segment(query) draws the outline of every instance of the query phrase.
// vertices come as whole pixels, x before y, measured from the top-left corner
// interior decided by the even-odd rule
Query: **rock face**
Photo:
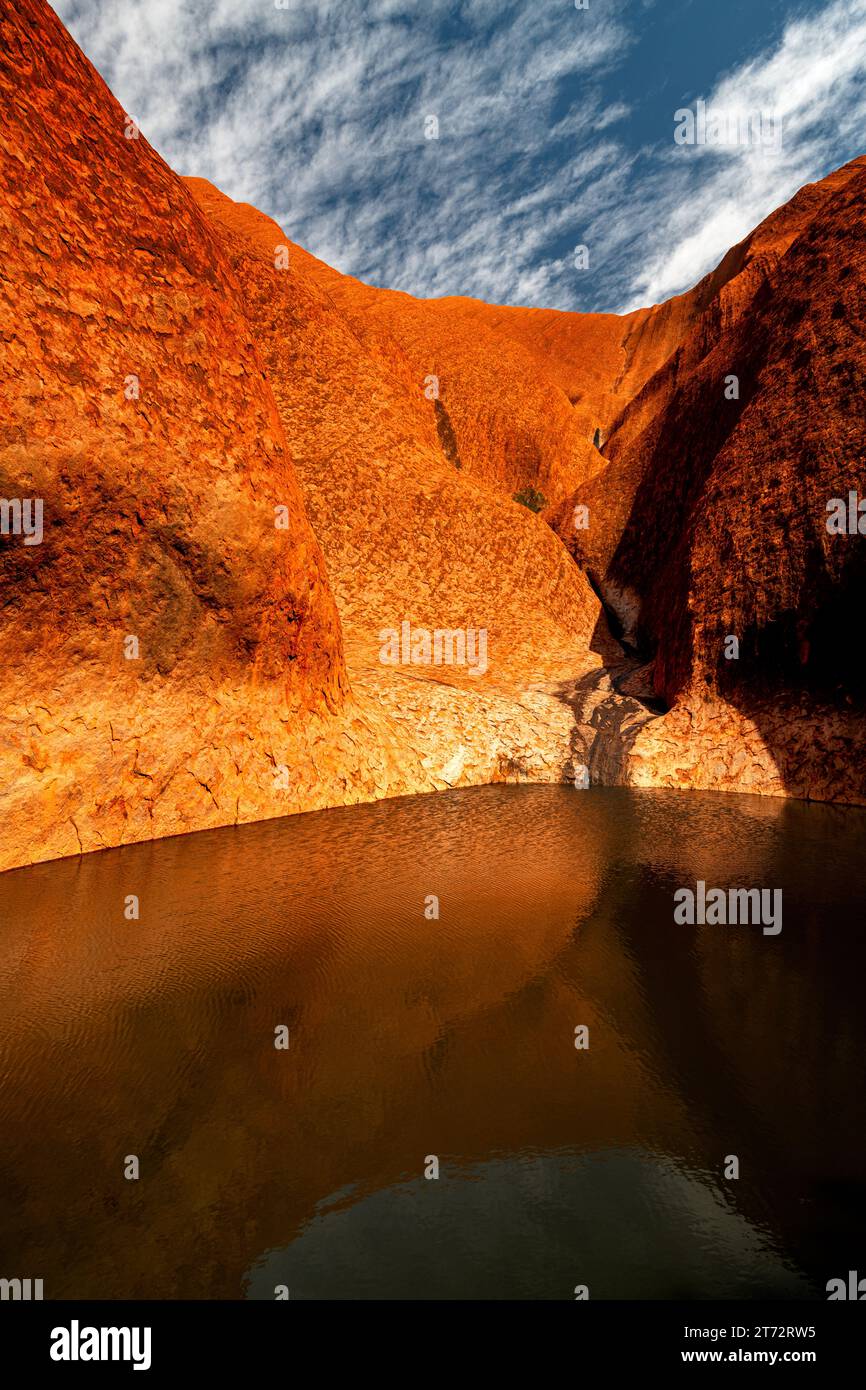
[[[436,413],[401,348],[371,333],[365,343],[294,251],[288,276],[275,257],[201,212],[190,192],[147,144],[46,5],[28,0],[2,10],[2,319],[0,474],[8,533],[0,539],[4,716],[0,753],[4,808],[0,867],[136,840],[361,799],[507,777],[558,779],[574,765],[575,720],[559,686],[602,665],[588,644],[600,610],[583,575],[542,521],[448,459]],[[455,656],[470,629],[478,643],[474,662],[383,665],[381,630],[445,632]],[[298,484],[292,451],[332,569],[352,651],[352,690],[334,593]],[[42,506],[42,536],[23,533]]]
[[[555,317],[568,321],[564,355],[548,354],[530,331],[515,331],[512,315],[522,322],[554,311],[503,309],[464,297],[422,301],[404,293],[374,288],[329,267],[289,239],[276,224],[250,205],[233,203],[202,179],[185,180],[203,208],[223,226],[255,244],[264,260],[272,266],[282,246],[284,275],[322,293],[349,331],[392,382],[401,384],[398,403],[401,431],[412,443],[431,444],[452,469],[481,481],[510,498],[527,485],[540,489],[548,502],[560,501],[604,463],[592,445],[592,431],[575,411],[567,390],[572,379],[567,368],[578,358],[586,362],[586,321],[611,324],[615,333],[624,334],[633,316],[561,314]],[[619,355],[609,353],[611,379],[619,369]]]
[[[0,79],[5,117],[0,143],[0,451],[3,695],[1,868],[141,839],[366,799],[494,780],[573,780],[585,765],[595,781],[737,789],[863,801],[862,682],[856,619],[863,574],[862,539],[826,531],[826,502],[865,491],[862,413],[864,160],[799,193],[685,296],[623,317],[497,307],[466,299],[426,301],[364,285],[325,266],[263,215],[196,179],[181,181],[149,147],[43,0],[0,0]],[[547,499],[545,520],[511,498],[527,486]]]
[[[338,621],[319,548],[309,527],[274,403],[228,265],[184,187],[129,124],[126,117],[45,6],[24,2],[3,17],[4,160],[0,167],[3,201],[3,488],[5,496],[43,498],[44,542],[31,547],[10,535],[2,550],[6,621],[32,630],[29,653],[39,641],[54,657],[66,644],[74,662],[105,663],[120,673],[118,630],[139,636],[141,672],[149,677],[201,668],[279,680],[288,697],[309,708],[338,703],[344,683]],[[285,506],[286,528],[275,527],[275,504]]]
[[[239,283],[297,467],[311,521],[322,544],[342,620],[351,684],[357,708],[388,744],[418,763],[407,771],[406,791],[506,778],[559,779],[582,764],[591,729],[576,727],[571,700],[575,683],[601,674],[603,660],[620,656],[611,641],[592,651],[590,641],[599,624],[600,607],[585,578],[541,519],[503,495],[497,483],[455,466],[439,436],[432,404],[394,336],[374,328],[360,332],[358,308],[348,317],[339,306],[349,294],[332,292],[338,276],[286,241],[281,229],[255,210],[232,202],[203,181],[191,179],[188,186],[210,219]],[[406,624],[410,632],[484,634],[485,654],[471,662],[382,663],[383,633],[402,633]]]
[[[337,306],[338,297],[324,292],[312,259],[290,254],[290,267],[275,271],[274,263],[284,236],[275,223],[232,202],[200,179],[187,182],[210,218],[243,291],[245,304],[276,398],[316,534],[323,545],[350,651],[381,668],[379,631],[405,620],[418,627],[487,630],[490,680],[501,685],[530,676],[542,680],[561,662],[564,676],[600,664],[585,656],[600,608],[589,587],[543,522],[471,473],[455,467],[437,436],[434,413],[393,339],[358,333]],[[455,665],[434,671],[436,679],[478,685]]]
[[[589,434],[555,377],[519,339],[498,331],[480,311],[488,307],[465,299],[418,300],[399,292],[374,289],[344,277],[329,283],[329,292],[363,342],[394,342],[403,353],[420,388],[437,393],[434,405],[442,450],[451,464],[510,498],[527,487],[537,488],[548,502],[559,501],[597,470],[600,462]]]
[[[186,189],[136,131],[47,5],[24,0],[2,10],[0,73],[4,110],[0,292],[0,491],[12,510],[0,544],[5,732],[3,781],[11,820],[1,862],[68,852],[132,835],[196,824],[201,798],[210,803],[199,723],[220,692],[252,688],[279,710],[337,710],[347,691],[339,622],[319,546],[307,521],[279,417],[228,264]],[[171,816],[153,819],[159,787],[176,782],[179,800]],[[41,537],[21,530],[41,512]]]
[[[866,194],[866,160],[860,159],[798,195],[759,228],[694,290],[684,338],[614,423],[605,448],[608,466],[553,514],[553,523],[596,585],[628,642],[651,661],[653,692],[676,710],[637,743],[641,780],[665,776],[682,785],[721,785],[859,801],[866,790],[862,761],[863,669],[856,618],[864,577],[863,541],[855,535],[828,532],[828,503],[866,493],[866,430],[857,404],[864,386],[865,257],[861,223]],[[586,507],[590,524],[575,530],[575,507]]]

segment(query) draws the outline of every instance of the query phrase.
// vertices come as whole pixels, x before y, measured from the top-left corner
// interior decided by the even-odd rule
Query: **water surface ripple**
[[[293,1298],[571,1298],[582,1283],[594,1298],[823,1297],[825,1282],[863,1264],[866,1161],[863,983],[866,813],[855,809],[710,794],[516,786],[471,789],[323,812],[119,849],[3,874],[0,887],[0,1274],[45,1279],[45,1298],[269,1298],[284,1283]],[[753,926],[675,926],[673,891],[701,879],[713,886],[782,887],[785,925],[777,938]],[[139,1181],[123,1178],[129,1154],[140,1158]],[[289,1026],[290,1049],[274,1048],[276,1026]],[[740,1180],[724,1178],[727,1155],[739,1157]],[[129,894],[140,898],[140,920],[123,915]],[[589,1027],[589,1050],[574,1049],[577,1026]],[[440,1179],[424,1178],[428,1157],[439,1158]],[[440,917],[425,917],[425,900],[436,894]]]

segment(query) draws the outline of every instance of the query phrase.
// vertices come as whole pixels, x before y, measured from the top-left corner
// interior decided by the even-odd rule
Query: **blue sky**
[[[572,0],[126,0],[55,0],[57,12],[144,134],[178,172],[206,177],[228,194],[271,214],[292,238],[335,267],[373,283],[422,295],[468,294],[494,302],[584,310],[628,310],[687,289],[759,221],[800,187],[866,150],[866,0],[592,0],[580,11]],[[700,101],[712,112],[762,116],[781,131],[781,143],[676,144],[675,112]],[[587,247],[588,266],[574,264],[578,245]]]

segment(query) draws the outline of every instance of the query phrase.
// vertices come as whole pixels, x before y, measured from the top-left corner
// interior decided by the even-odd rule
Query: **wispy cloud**
[[[383,0],[355,5],[299,2],[278,10],[271,0],[218,0],[214,3],[138,0],[107,8],[98,0],[57,0],[60,16],[155,147],[177,170],[209,178],[231,196],[254,203],[275,217],[291,236],[342,270],[391,287],[424,294],[470,293],[500,301],[546,296],[559,273],[559,256],[550,249],[563,229],[581,240],[583,197],[602,160],[615,167],[618,148],[601,133],[625,108],[611,109],[600,82],[630,40],[623,25],[600,5],[584,13],[568,6],[427,0],[409,7]],[[564,115],[555,110],[561,82],[577,78],[581,84],[581,107]],[[425,117],[439,120],[439,139],[425,139]]]
[[[821,10],[789,23],[778,45],[722,77],[704,99],[708,111],[772,114],[783,132],[779,147],[768,144],[670,146],[657,168],[648,175],[646,189],[658,229],[654,236],[647,227],[646,253],[641,269],[633,278],[628,308],[659,301],[688,287],[719,262],[723,254],[805,183],[821,176],[866,146],[866,0],[837,0]]]
[[[636,40],[634,22],[652,23],[652,11],[614,0],[579,11],[566,0],[542,4],[500,0],[427,0],[409,5],[400,0],[292,0],[282,9],[272,0],[132,0],[110,7],[98,0],[56,0],[56,10],[150,141],[179,172],[197,174],[275,217],[292,237],[337,268],[376,283],[422,295],[470,294],[496,302],[606,308],[650,302],[685,288],[800,184],[842,161],[836,151],[857,139],[866,113],[866,0],[835,0],[818,13],[791,22],[778,44],[717,81],[707,102],[783,111],[786,129],[781,152],[674,146],[672,108],[669,138],[638,149],[625,135],[626,119],[642,91],[620,91],[617,77]],[[568,247],[590,245],[591,273],[575,271]],[[439,139],[425,139],[425,118],[438,117]]]

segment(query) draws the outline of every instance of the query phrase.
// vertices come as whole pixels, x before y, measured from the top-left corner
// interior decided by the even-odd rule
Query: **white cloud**
[[[617,159],[616,145],[598,133],[626,112],[603,97],[600,80],[629,41],[625,29],[610,13],[579,13],[567,4],[515,5],[478,1],[457,7],[445,0],[409,7],[383,0],[362,4],[296,3],[280,11],[268,0],[131,0],[109,7],[99,0],[57,0],[58,13],[147,137],[177,171],[207,177],[231,196],[258,205],[283,225],[289,235],[341,270],[420,294],[470,293],[501,302],[544,291],[560,272],[549,244],[559,228],[580,240],[582,195],[602,159]],[[553,116],[560,82],[575,77],[581,82],[581,110]],[[424,117],[438,115],[440,139],[424,140]],[[557,161],[547,165],[551,141],[558,142]]]
[[[270,0],[128,0],[108,7],[103,0],[55,0],[56,10],[143,132],[178,172],[199,175],[273,216],[294,239],[337,268],[377,283],[423,295],[470,294],[496,302],[611,308],[651,303],[690,286],[798,186],[839,163],[866,125],[866,0],[833,0],[820,11],[789,23],[775,49],[754,55],[704,97],[711,107],[780,111],[786,120],[781,151],[674,146],[672,109],[669,143],[638,150],[624,143],[621,124],[630,112],[613,80],[633,40],[626,22],[654,22],[621,0],[577,12],[568,1],[430,0],[408,6],[401,0],[295,0],[283,11]],[[590,245],[592,273],[576,276],[567,247]],[[440,118],[440,140],[424,140],[424,116]],[[570,82],[573,97],[563,110],[561,92]]]
[[[689,287],[717,264],[726,251],[800,188],[842,162],[838,150],[852,137],[866,131],[866,0],[836,0],[823,10],[788,24],[777,47],[726,75],[705,98],[708,110],[760,112],[782,119],[781,147],[737,146],[673,146],[663,166],[650,180],[649,192],[657,229],[646,228],[647,256],[634,278],[626,309],[656,302]]]

